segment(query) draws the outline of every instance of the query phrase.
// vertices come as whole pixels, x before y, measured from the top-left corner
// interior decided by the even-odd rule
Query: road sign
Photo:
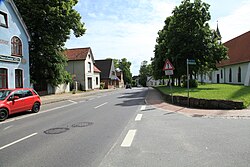
[[[173,70],[165,70],[165,75],[173,75]]]
[[[165,63],[163,69],[163,71],[170,70],[174,70],[175,68],[174,67],[168,59],[165,61]]]
[[[195,60],[191,59],[192,60],[187,59],[187,64],[192,65],[196,65],[196,64]]]

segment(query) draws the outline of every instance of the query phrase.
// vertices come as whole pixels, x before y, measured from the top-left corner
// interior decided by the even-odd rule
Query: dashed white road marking
[[[136,119],[135,117],[135,121],[140,121],[142,118],[143,114],[137,114]]]
[[[95,107],[94,108],[96,109],[108,103],[109,102],[106,102],[102,104]]]
[[[142,105],[140,110],[142,111],[146,109],[146,106],[144,105]]]
[[[4,146],[0,147],[0,150],[2,150],[10,146],[20,142],[27,139],[32,137],[38,134],[39,133],[34,133],[32,134],[27,136],[13,142]]]
[[[73,103],[76,104],[77,104],[77,102],[72,100],[68,100],[68,101]]]
[[[4,128],[3,130],[6,130],[14,126],[12,125],[9,126]]]
[[[129,130],[121,145],[121,147],[130,147],[132,143],[134,138],[137,131],[138,130]]]

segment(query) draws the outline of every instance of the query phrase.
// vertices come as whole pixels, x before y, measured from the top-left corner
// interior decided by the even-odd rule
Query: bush
[[[100,89],[104,89],[105,85],[104,81],[103,83],[102,81],[100,84]]]
[[[198,86],[198,81],[193,79],[192,79],[190,80],[189,81],[189,88],[197,88]],[[183,87],[186,87],[187,89],[187,80],[183,83]]]

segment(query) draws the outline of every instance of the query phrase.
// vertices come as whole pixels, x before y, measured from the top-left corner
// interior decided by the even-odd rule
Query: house
[[[245,33],[224,43],[224,44],[228,49],[228,55],[229,59],[228,60],[224,60],[217,64],[217,66],[218,70],[214,71],[207,75],[204,75],[202,79],[206,82],[215,83],[219,83],[238,84],[248,86],[250,86],[250,45],[249,47],[250,39],[250,31],[249,31]]]
[[[86,91],[86,90],[90,90],[100,88],[100,70],[94,66],[95,61],[94,58],[92,51],[90,47],[85,47],[87,48],[81,48],[67,49],[65,52],[66,57],[67,55],[68,61],[68,65],[66,66],[66,70],[70,73],[72,74],[74,81],[78,83],[79,89]]]
[[[106,89],[115,88],[116,86],[116,82],[119,78],[116,75],[116,73],[114,65],[113,59],[106,59],[104,60],[96,60],[95,62],[95,66],[96,64],[97,68],[101,70],[100,80],[105,84],[104,87]]]
[[[27,28],[17,8],[12,0],[6,0],[4,1],[0,1],[0,88],[19,88],[26,87],[26,88],[30,87],[30,81],[29,60],[29,46],[30,36],[28,32]]]
[[[153,76],[148,76],[147,79],[146,85],[147,87],[156,86],[167,84],[168,80],[166,79],[162,80],[164,79],[161,79],[155,80]]]
[[[117,81],[116,79],[116,87],[119,88],[123,88],[124,86],[123,72],[118,68],[117,70],[116,68],[116,75],[118,79]]]

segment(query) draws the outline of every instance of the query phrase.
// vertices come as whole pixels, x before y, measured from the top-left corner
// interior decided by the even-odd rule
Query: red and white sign
[[[163,69],[163,71],[170,70],[174,70],[175,68],[174,67],[168,59],[165,61],[165,63]]]

